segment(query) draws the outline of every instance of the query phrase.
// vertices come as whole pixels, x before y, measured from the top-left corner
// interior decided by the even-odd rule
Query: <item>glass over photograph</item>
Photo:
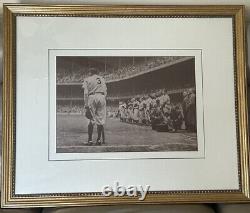
[[[112,152],[149,152],[182,151],[198,151],[196,127],[196,107],[195,62],[195,56],[127,56],[100,56],[56,56],[56,153],[89,153]]]

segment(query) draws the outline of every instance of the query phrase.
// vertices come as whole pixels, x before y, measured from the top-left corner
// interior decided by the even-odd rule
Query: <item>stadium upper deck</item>
[[[77,85],[81,84],[88,74],[88,69],[91,67],[97,67],[100,71],[99,75],[103,76],[107,83],[123,80],[135,77],[149,72],[176,64],[190,59],[192,57],[186,56],[171,56],[149,57],[76,57],[62,56],[57,58],[57,85]]]

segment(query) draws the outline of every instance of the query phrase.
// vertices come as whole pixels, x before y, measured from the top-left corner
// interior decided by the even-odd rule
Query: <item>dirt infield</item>
[[[57,153],[85,153],[108,152],[141,152],[164,151],[197,151],[198,146],[196,133],[188,133],[184,131],[180,131],[175,133],[163,132],[157,132],[152,130],[151,127],[146,126],[142,126],[120,122],[118,119],[112,118],[108,118],[105,127],[106,143],[101,146],[88,146],[84,144],[87,142],[87,128],[88,120],[82,115],[57,115]],[[96,139],[96,128],[94,131],[94,142]]]

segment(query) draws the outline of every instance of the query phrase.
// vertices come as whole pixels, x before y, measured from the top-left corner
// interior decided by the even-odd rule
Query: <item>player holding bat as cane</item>
[[[84,89],[84,94],[85,116],[89,119],[88,130],[88,145],[92,145],[93,143],[92,138],[94,125],[96,124],[97,126],[97,138],[96,145],[100,145],[105,142],[104,126],[106,119],[106,101],[107,89],[106,84],[104,78],[98,75],[98,70],[95,68],[91,68],[89,71],[89,77],[87,77],[84,81],[82,88]]]

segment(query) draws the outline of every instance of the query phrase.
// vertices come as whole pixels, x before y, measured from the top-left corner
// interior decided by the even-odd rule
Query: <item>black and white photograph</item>
[[[182,151],[198,151],[197,132],[195,66],[195,56],[69,56],[56,56],[56,153],[91,153],[114,152],[159,152]]]

